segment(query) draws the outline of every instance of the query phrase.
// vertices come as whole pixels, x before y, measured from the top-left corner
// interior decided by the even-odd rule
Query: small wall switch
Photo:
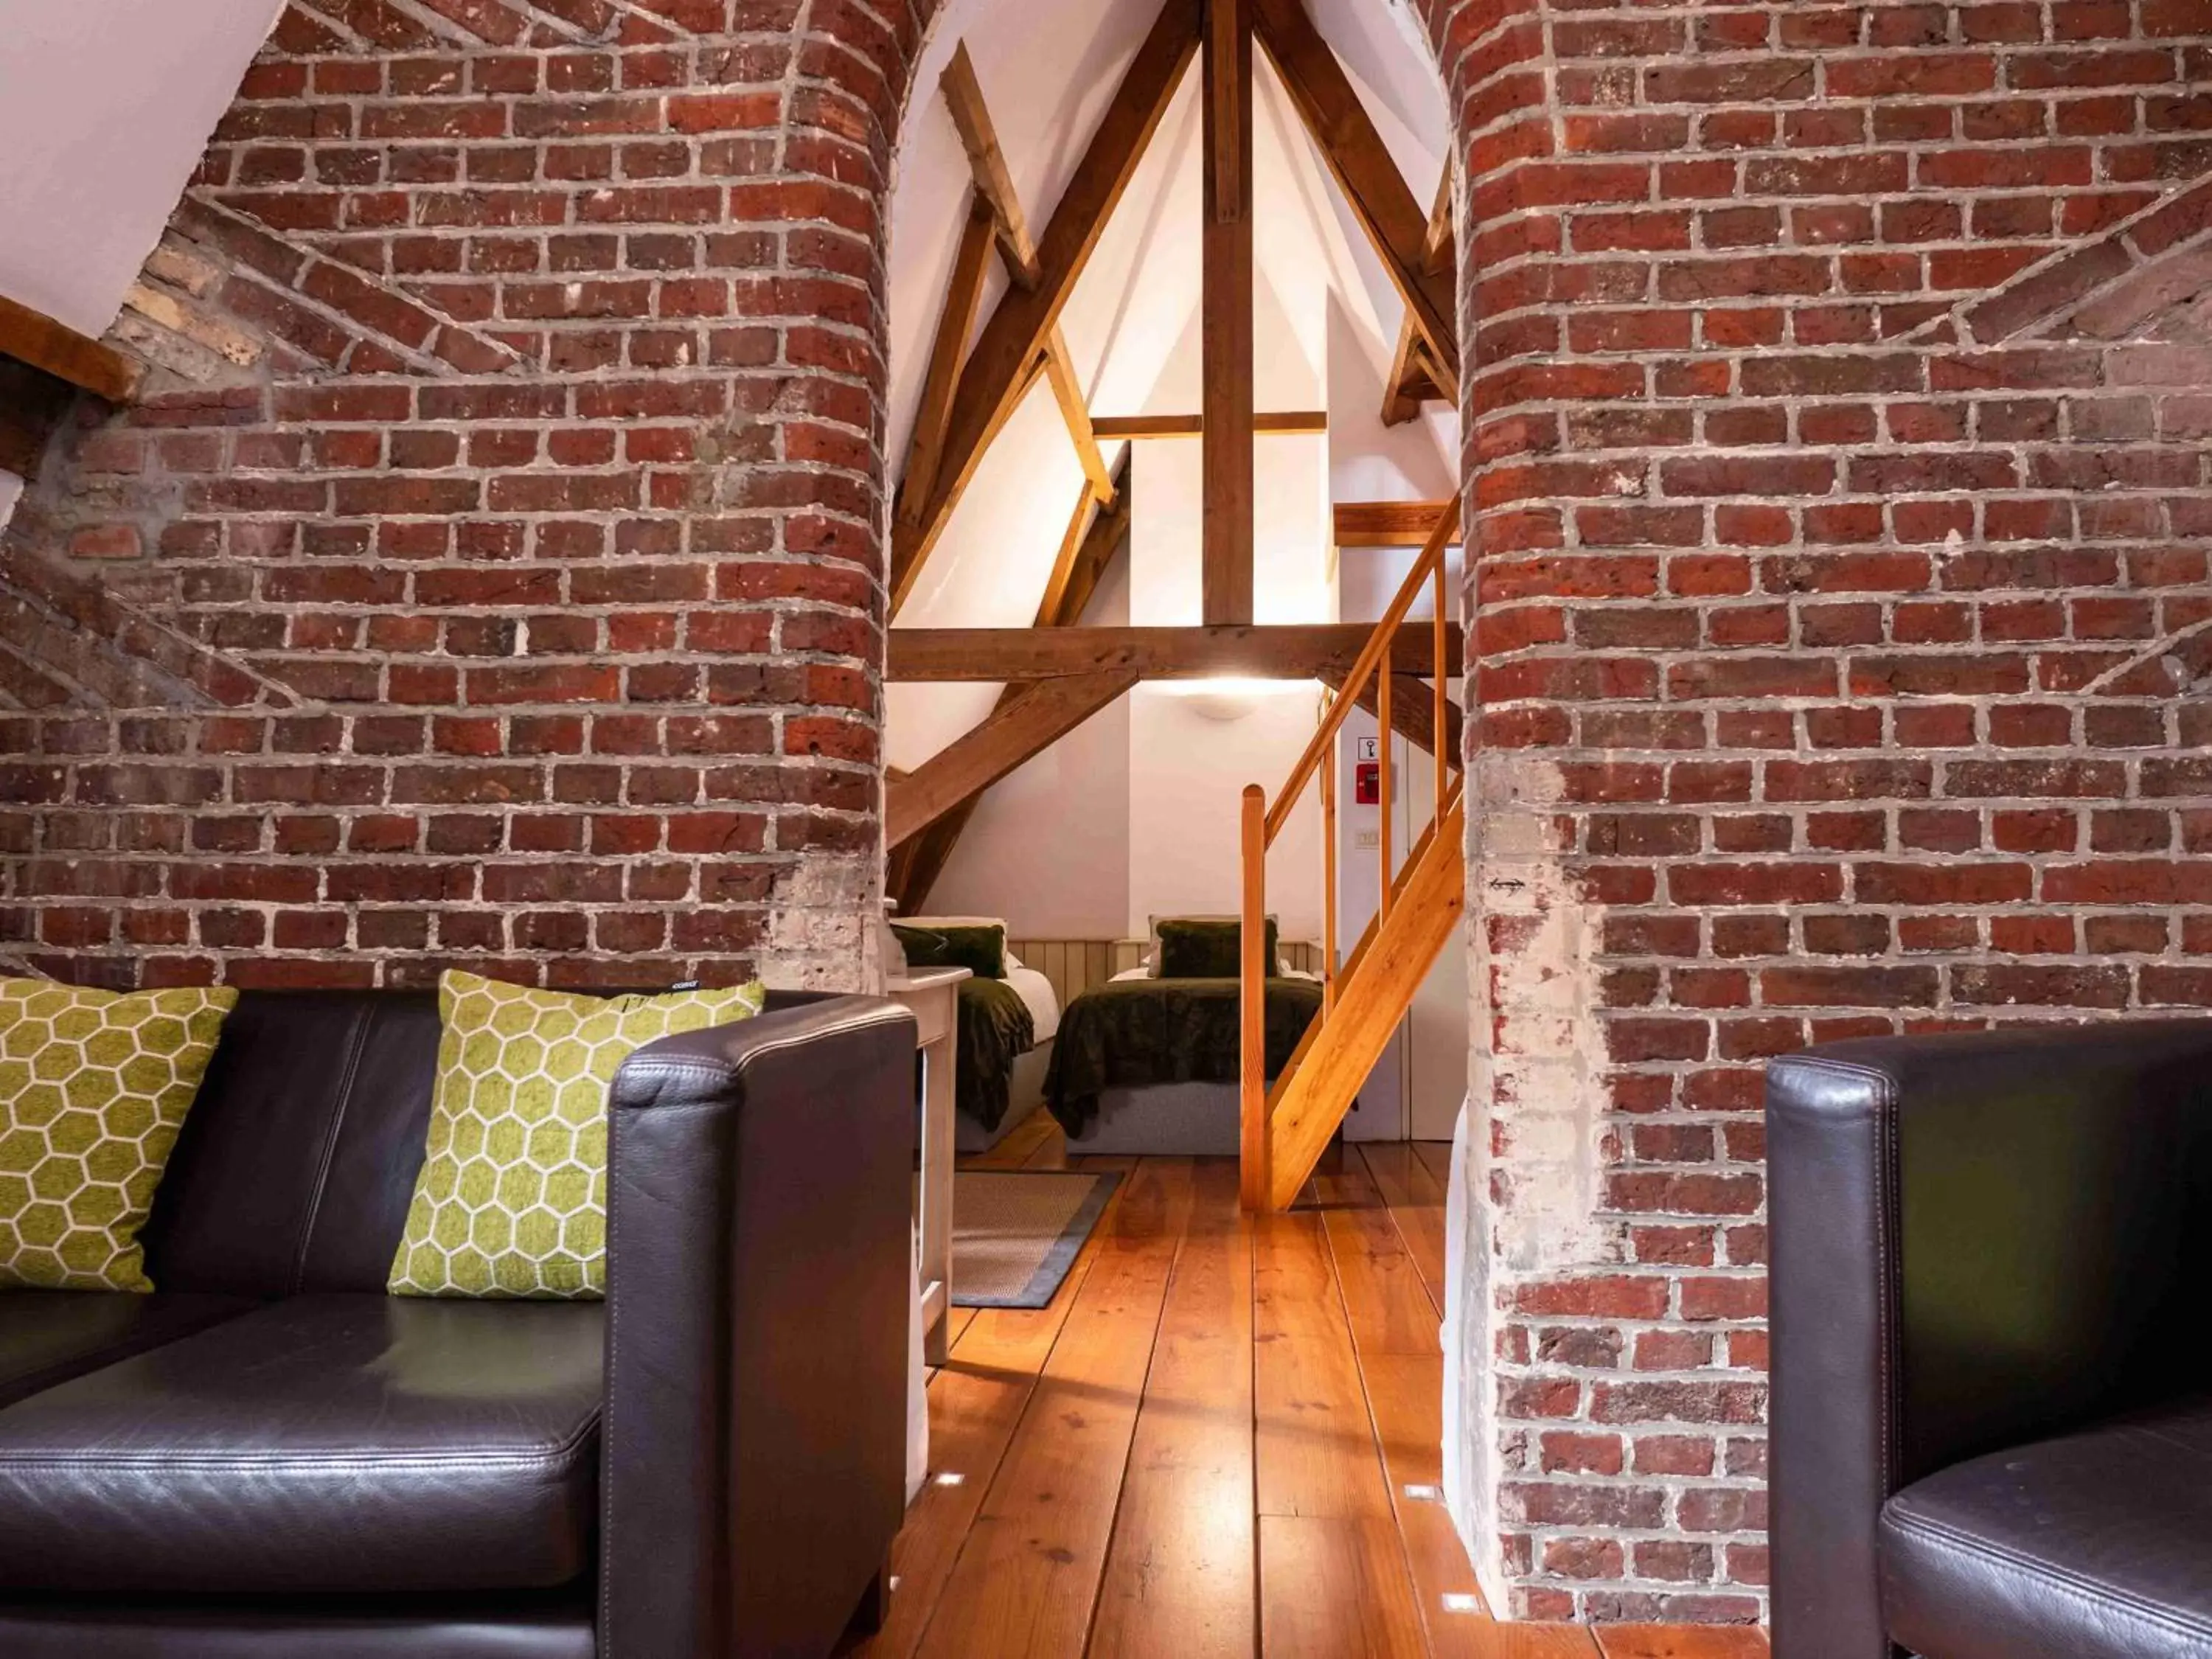
[[[1358,850],[1376,851],[1379,846],[1379,830],[1371,828],[1356,830],[1354,844]]]

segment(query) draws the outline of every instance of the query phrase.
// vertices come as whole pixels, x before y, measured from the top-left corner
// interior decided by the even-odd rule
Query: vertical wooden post
[[[1378,858],[1380,878],[1379,916],[1387,921],[1393,906],[1392,831],[1393,747],[1392,709],[1394,675],[1392,642],[1388,642],[1377,670],[1378,768],[1378,793],[1379,811]]]
[[[1250,194],[1252,173],[1252,36],[1249,0],[1211,0],[1204,42],[1202,288],[1202,614],[1207,624],[1249,624],[1254,621],[1254,241]]]
[[[1443,814],[1448,774],[1448,762],[1447,744],[1449,673],[1445,616],[1446,586],[1444,560],[1441,550],[1437,558],[1434,578],[1432,659],[1434,681],[1432,745],[1434,752],[1434,799],[1431,815],[1439,821]]]
[[[1270,1174],[1265,1048],[1265,974],[1266,914],[1265,865],[1267,845],[1265,793],[1259,785],[1248,785],[1243,793],[1241,830],[1243,874],[1241,908],[1240,1195],[1243,1208],[1252,1212],[1269,1207]]]
[[[1337,750],[1334,738],[1320,766],[1320,787],[1322,818],[1323,872],[1324,876],[1322,959],[1323,999],[1322,1018],[1326,1019],[1334,1011],[1337,986],[1336,950],[1337,938]]]

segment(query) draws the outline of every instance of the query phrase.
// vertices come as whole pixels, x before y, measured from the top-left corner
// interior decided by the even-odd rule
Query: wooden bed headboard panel
[[[1063,1008],[1084,990],[1140,964],[1149,942],[1142,938],[1118,939],[1030,939],[1008,938],[1008,948],[1029,967],[1045,974]],[[1279,942],[1279,956],[1284,966],[1315,974],[1320,971],[1321,948],[1315,941],[1285,939]]]

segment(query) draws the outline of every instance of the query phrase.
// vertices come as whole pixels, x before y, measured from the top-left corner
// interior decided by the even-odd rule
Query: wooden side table
[[[888,982],[885,994],[907,1007],[916,1018],[922,1072],[920,1198],[920,1266],[925,1362],[934,1366],[947,1361],[955,1150],[954,1116],[956,1090],[957,987],[972,975],[964,968],[925,969]]]

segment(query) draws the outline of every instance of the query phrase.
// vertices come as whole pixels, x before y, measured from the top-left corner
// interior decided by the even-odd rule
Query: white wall
[[[91,337],[104,334],[161,233],[216,125],[234,99],[242,76],[282,9],[282,0],[0,0],[5,47],[0,51],[0,293]]]
[[[1110,939],[1121,936],[1129,908],[1131,713],[1124,698],[1010,775],[983,797],[933,890],[927,908],[939,915],[990,915],[1006,917],[1013,937],[1024,938]],[[1082,621],[1095,627],[1122,624],[1128,619],[1127,564],[1117,560],[1087,607]]]

